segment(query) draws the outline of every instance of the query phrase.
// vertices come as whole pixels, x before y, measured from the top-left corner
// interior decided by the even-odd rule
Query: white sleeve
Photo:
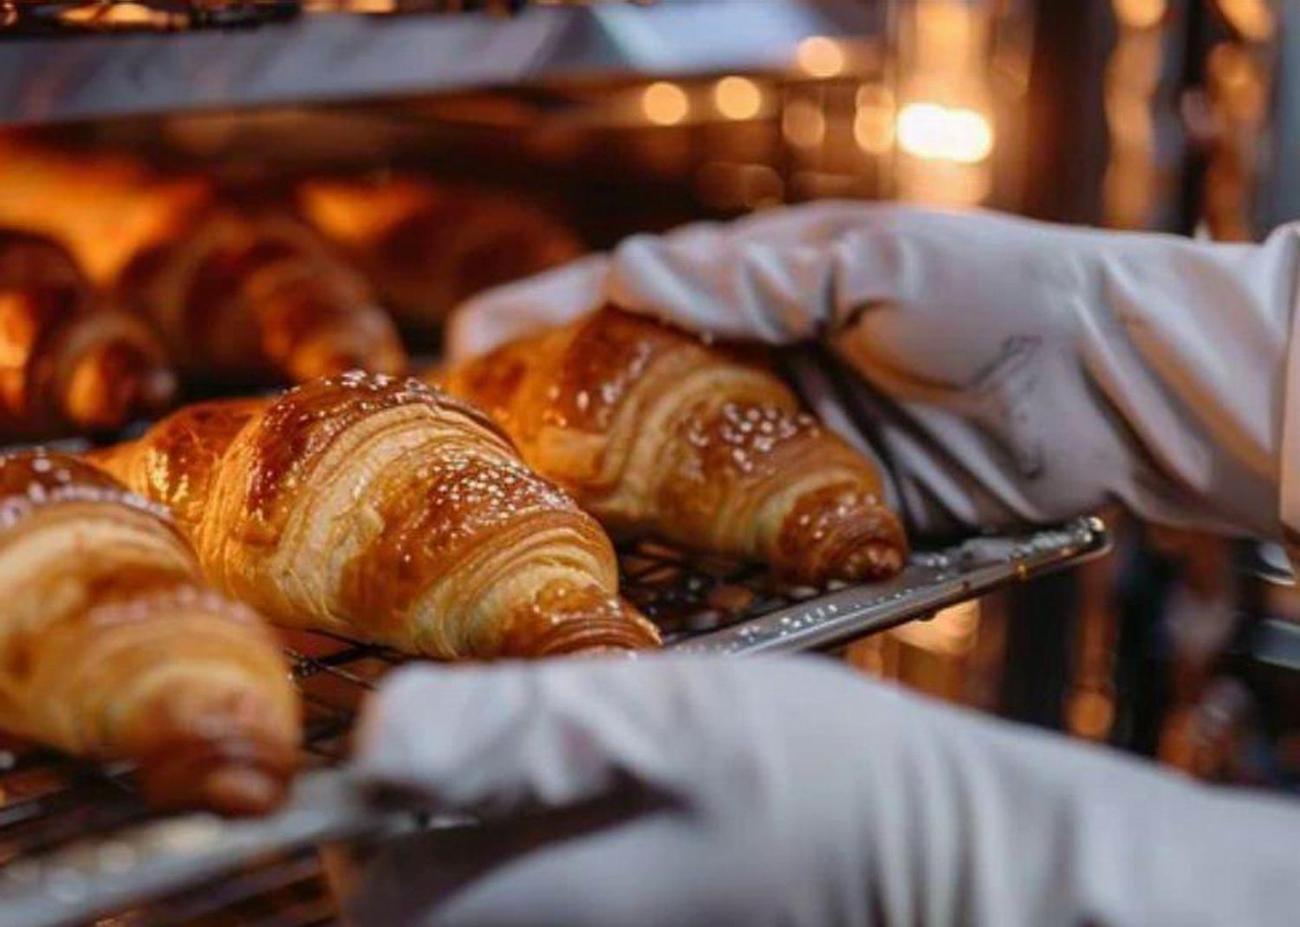
[[[1285,423],[1300,416],[1300,370],[1288,370],[1300,242],[1297,227],[1282,228],[1262,245],[1213,244],[1167,235],[1099,232],[984,213],[943,213],[860,203],[826,203],[765,214],[733,225],[701,224],[661,236],[637,236],[580,268],[487,294],[464,308],[453,329],[452,353],[482,350],[498,339],[577,314],[608,300],[721,338],[755,339],[790,346],[793,368],[806,393],[830,424],[882,457],[892,475],[894,491],[915,529],[927,534],[1061,519],[1116,499],[1151,521],[1276,540],[1300,528],[1300,426]]]
[[[1197,784],[1120,755],[929,702],[815,659],[657,657],[638,661],[578,660],[463,668],[409,667],[386,679],[363,721],[357,770],[363,781],[422,798],[431,811],[480,814],[494,823],[475,838],[404,843],[375,859],[352,906],[363,924],[466,924],[637,927],[647,924],[923,925],[927,927],[1039,927],[1043,925],[1258,927],[1295,924],[1300,897],[1295,852],[1300,836],[1300,806],[1282,798]],[[565,810],[585,812],[578,830]]]

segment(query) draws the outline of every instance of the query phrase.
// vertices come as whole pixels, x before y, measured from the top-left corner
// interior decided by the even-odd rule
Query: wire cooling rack
[[[336,912],[315,847],[327,839],[357,836],[392,823],[360,803],[341,772],[358,703],[384,672],[405,658],[390,650],[325,633],[294,632],[285,635],[285,648],[305,703],[304,774],[288,809],[258,822],[227,822],[208,815],[152,816],[134,790],[129,768],[86,764],[43,749],[0,741],[0,927],[47,927],[58,924],[139,925],[171,924],[300,927],[334,922]],[[787,650],[826,650],[1010,583],[1076,564],[1101,553],[1109,546],[1105,526],[1097,519],[1083,519],[1065,526],[1017,537],[979,538],[946,550],[915,554],[901,576],[886,583],[819,590],[784,585],[756,566],[690,557],[652,543],[622,551],[623,593],[661,626],[669,649],[734,654]]]

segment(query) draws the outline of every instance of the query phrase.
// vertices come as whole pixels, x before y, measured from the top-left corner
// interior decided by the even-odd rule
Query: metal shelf
[[[1109,548],[1109,537],[1103,521],[1086,517],[1057,529],[1042,530],[1026,536],[975,538],[948,550],[915,554],[906,568],[894,580],[831,591],[708,633],[693,635],[671,646],[677,651],[740,654],[826,650],[908,621],[928,618],[941,608],[976,597],[1008,583],[1032,578],[1097,557]]]
[[[292,19],[237,29],[147,33],[9,37],[0,42],[0,123],[31,124],[116,116],[365,100],[584,77],[683,76],[735,70],[762,71],[790,67],[799,40],[811,35],[859,35],[870,31],[880,12],[858,0],[661,0],[653,4],[610,2],[571,6],[528,6],[510,17],[483,13],[411,13],[396,15],[306,12]]]
[[[204,908],[286,891],[323,891],[318,872],[303,850],[329,840],[344,840],[413,826],[411,814],[369,807],[351,784],[345,764],[352,716],[359,699],[401,655],[327,634],[296,632],[286,647],[303,696],[306,719],[305,772],[286,808],[262,820],[229,821],[203,814],[152,817],[131,788],[127,769],[103,770],[43,751],[11,756],[0,771],[0,927],[55,927],[146,904],[154,915],[196,904],[179,893],[202,884]],[[772,651],[823,650],[906,621],[930,617],[938,608],[1101,555],[1110,543],[1101,521],[1089,518],[1016,537],[977,538],[946,550],[917,553],[899,578],[886,583],[827,591],[784,587],[755,566],[698,561],[654,545],[643,545],[623,553],[623,591],[664,628],[669,650],[740,655]],[[302,908],[314,916],[327,901],[318,897]]]

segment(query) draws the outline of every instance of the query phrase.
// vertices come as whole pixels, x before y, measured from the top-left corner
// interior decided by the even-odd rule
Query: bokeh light
[[[834,77],[845,69],[845,55],[839,44],[832,39],[822,36],[812,36],[801,41],[796,52],[796,59],[801,68],[813,77],[822,78]]]
[[[641,109],[647,119],[657,125],[668,126],[680,123],[688,116],[690,107],[688,98],[682,88],[675,84],[661,81],[651,84],[644,89],[641,98]]]
[[[896,132],[899,146],[909,154],[925,159],[950,161],[963,164],[975,164],[988,157],[993,147],[993,130],[987,118],[974,110],[963,108],[953,108],[927,102],[918,102],[905,105],[898,115]]]
[[[762,107],[763,101],[762,91],[754,81],[740,76],[728,76],[718,80],[713,89],[713,97],[714,103],[719,112],[728,119],[737,120],[751,119],[758,115]]]

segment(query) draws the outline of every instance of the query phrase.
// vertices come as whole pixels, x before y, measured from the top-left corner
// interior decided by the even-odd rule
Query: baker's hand
[[[925,701],[817,659],[655,657],[635,661],[576,660],[461,668],[404,668],[387,680],[365,717],[358,767],[366,782],[412,795],[432,812],[479,815],[485,822],[469,835],[418,834],[381,850],[364,868],[350,905],[358,924],[589,925],[972,925],[977,926],[1198,924],[1204,927],[1291,924],[1300,905],[1300,881],[1295,878],[1300,811],[1290,802],[1208,789],[1125,759]]]
[[[916,530],[926,533],[1055,521],[1117,499],[1154,522],[1276,539],[1300,526],[1300,421],[1300,361],[1287,365],[1300,263],[1300,233],[1284,228],[1262,245],[1219,245],[1164,235],[1103,232],[1052,225],[988,213],[941,213],[881,204],[830,202],[764,213],[736,223],[694,225],[664,236],[632,236],[612,252],[478,297],[456,314],[449,343],[453,357],[477,352],[612,301],[711,336],[789,345],[794,376],[827,423],[861,445],[878,451],[892,473],[895,498]]]

